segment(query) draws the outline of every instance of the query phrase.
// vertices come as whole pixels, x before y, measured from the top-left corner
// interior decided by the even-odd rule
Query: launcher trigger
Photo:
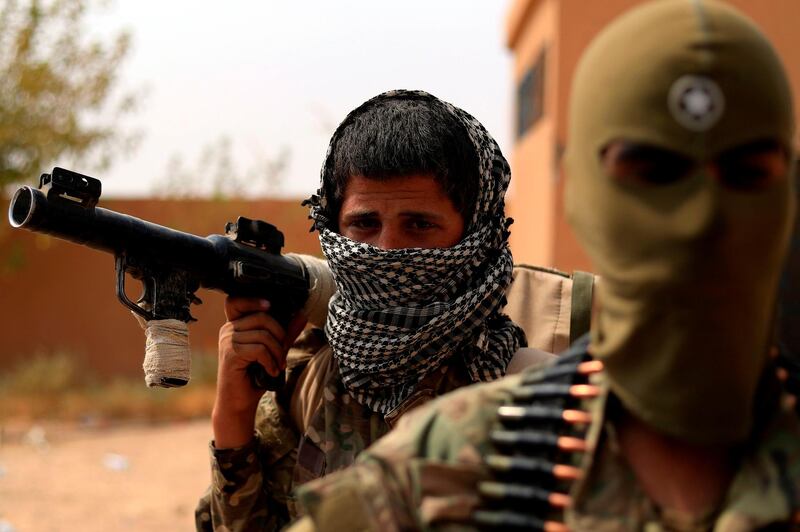
[[[148,321],[156,319],[152,312],[152,290],[149,286],[149,283],[143,280],[144,291],[141,297],[139,298],[138,303],[144,303],[144,305],[140,305],[130,300],[127,295],[125,289],[125,278],[128,271],[129,265],[125,255],[120,254],[115,257],[115,267],[117,276],[116,283],[116,292],[118,300],[125,306],[133,312]]]

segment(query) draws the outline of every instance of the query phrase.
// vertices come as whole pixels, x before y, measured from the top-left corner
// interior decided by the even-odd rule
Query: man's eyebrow
[[[379,216],[378,215],[377,211],[363,210],[359,211],[354,211],[346,212],[342,217],[346,219],[371,218]]]
[[[427,218],[439,219],[444,218],[444,215],[436,212],[430,211],[402,211],[398,214],[402,217]]]
[[[438,220],[443,218],[446,216],[434,211],[421,211],[414,210],[410,211],[401,211],[398,216],[406,218],[425,218]],[[379,212],[372,210],[362,210],[360,211],[352,211],[344,213],[341,217],[345,220],[353,220],[379,217]]]

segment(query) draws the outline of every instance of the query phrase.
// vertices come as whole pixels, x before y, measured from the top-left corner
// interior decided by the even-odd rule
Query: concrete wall
[[[557,124],[555,111],[558,103],[558,88],[556,76],[551,74],[559,69],[556,29],[558,25],[558,0],[541,0],[530,4],[526,12],[518,14],[530,22],[519,26],[519,34],[515,36],[514,86],[516,99],[516,88],[532,64],[546,51],[545,66],[544,114],[517,142],[509,160],[512,168],[512,186],[508,196],[508,214],[515,219],[510,240],[517,262],[537,264],[548,264],[553,262],[554,239],[554,224],[556,216],[557,155],[553,145]],[[525,169],[522,176],[518,169]]]

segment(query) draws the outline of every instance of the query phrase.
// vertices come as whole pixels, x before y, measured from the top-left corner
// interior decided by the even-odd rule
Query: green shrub
[[[181,388],[147,388],[142,376],[121,376],[102,378],[86,367],[81,358],[67,351],[58,351],[51,353],[38,353],[26,358],[6,372],[0,374],[0,420],[14,418],[33,420],[54,419],[73,421],[93,419],[159,421],[190,419],[209,416],[215,393],[217,358],[215,353],[195,353],[192,362],[192,376],[188,386]]]
[[[208,385],[215,386],[216,382],[218,361],[218,357],[216,352],[193,352],[192,361],[190,385]]]
[[[20,394],[60,394],[72,390],[84,388],[92,383],[95,379],[93,374],[83,365],[75,354],[67,351],[57,351],[50,353],[40,352],[22,360],[0,377],[1,387],[8,392]]]

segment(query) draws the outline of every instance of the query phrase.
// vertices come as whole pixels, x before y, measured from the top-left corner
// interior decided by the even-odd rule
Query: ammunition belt
[[[589,391],[588,376],[580,370],[581,364],[592,360],[586,349],[587,341],[577,343],[548,368],[524,375],[521,385],[512,390],[512,403],[499,407],[497,414],[498,426],[489,436],[497,453],[485,457],[493,478],[478,485],[482,505],[472,514],[473,522],[478,528],[486,530],[566,530],[564,523],[564,508],[568,505],[570,488],[580,473],[577,465],[586,447],[585,439],[589,424],[589,414],[579,409],[582,402],[580,390]]]

